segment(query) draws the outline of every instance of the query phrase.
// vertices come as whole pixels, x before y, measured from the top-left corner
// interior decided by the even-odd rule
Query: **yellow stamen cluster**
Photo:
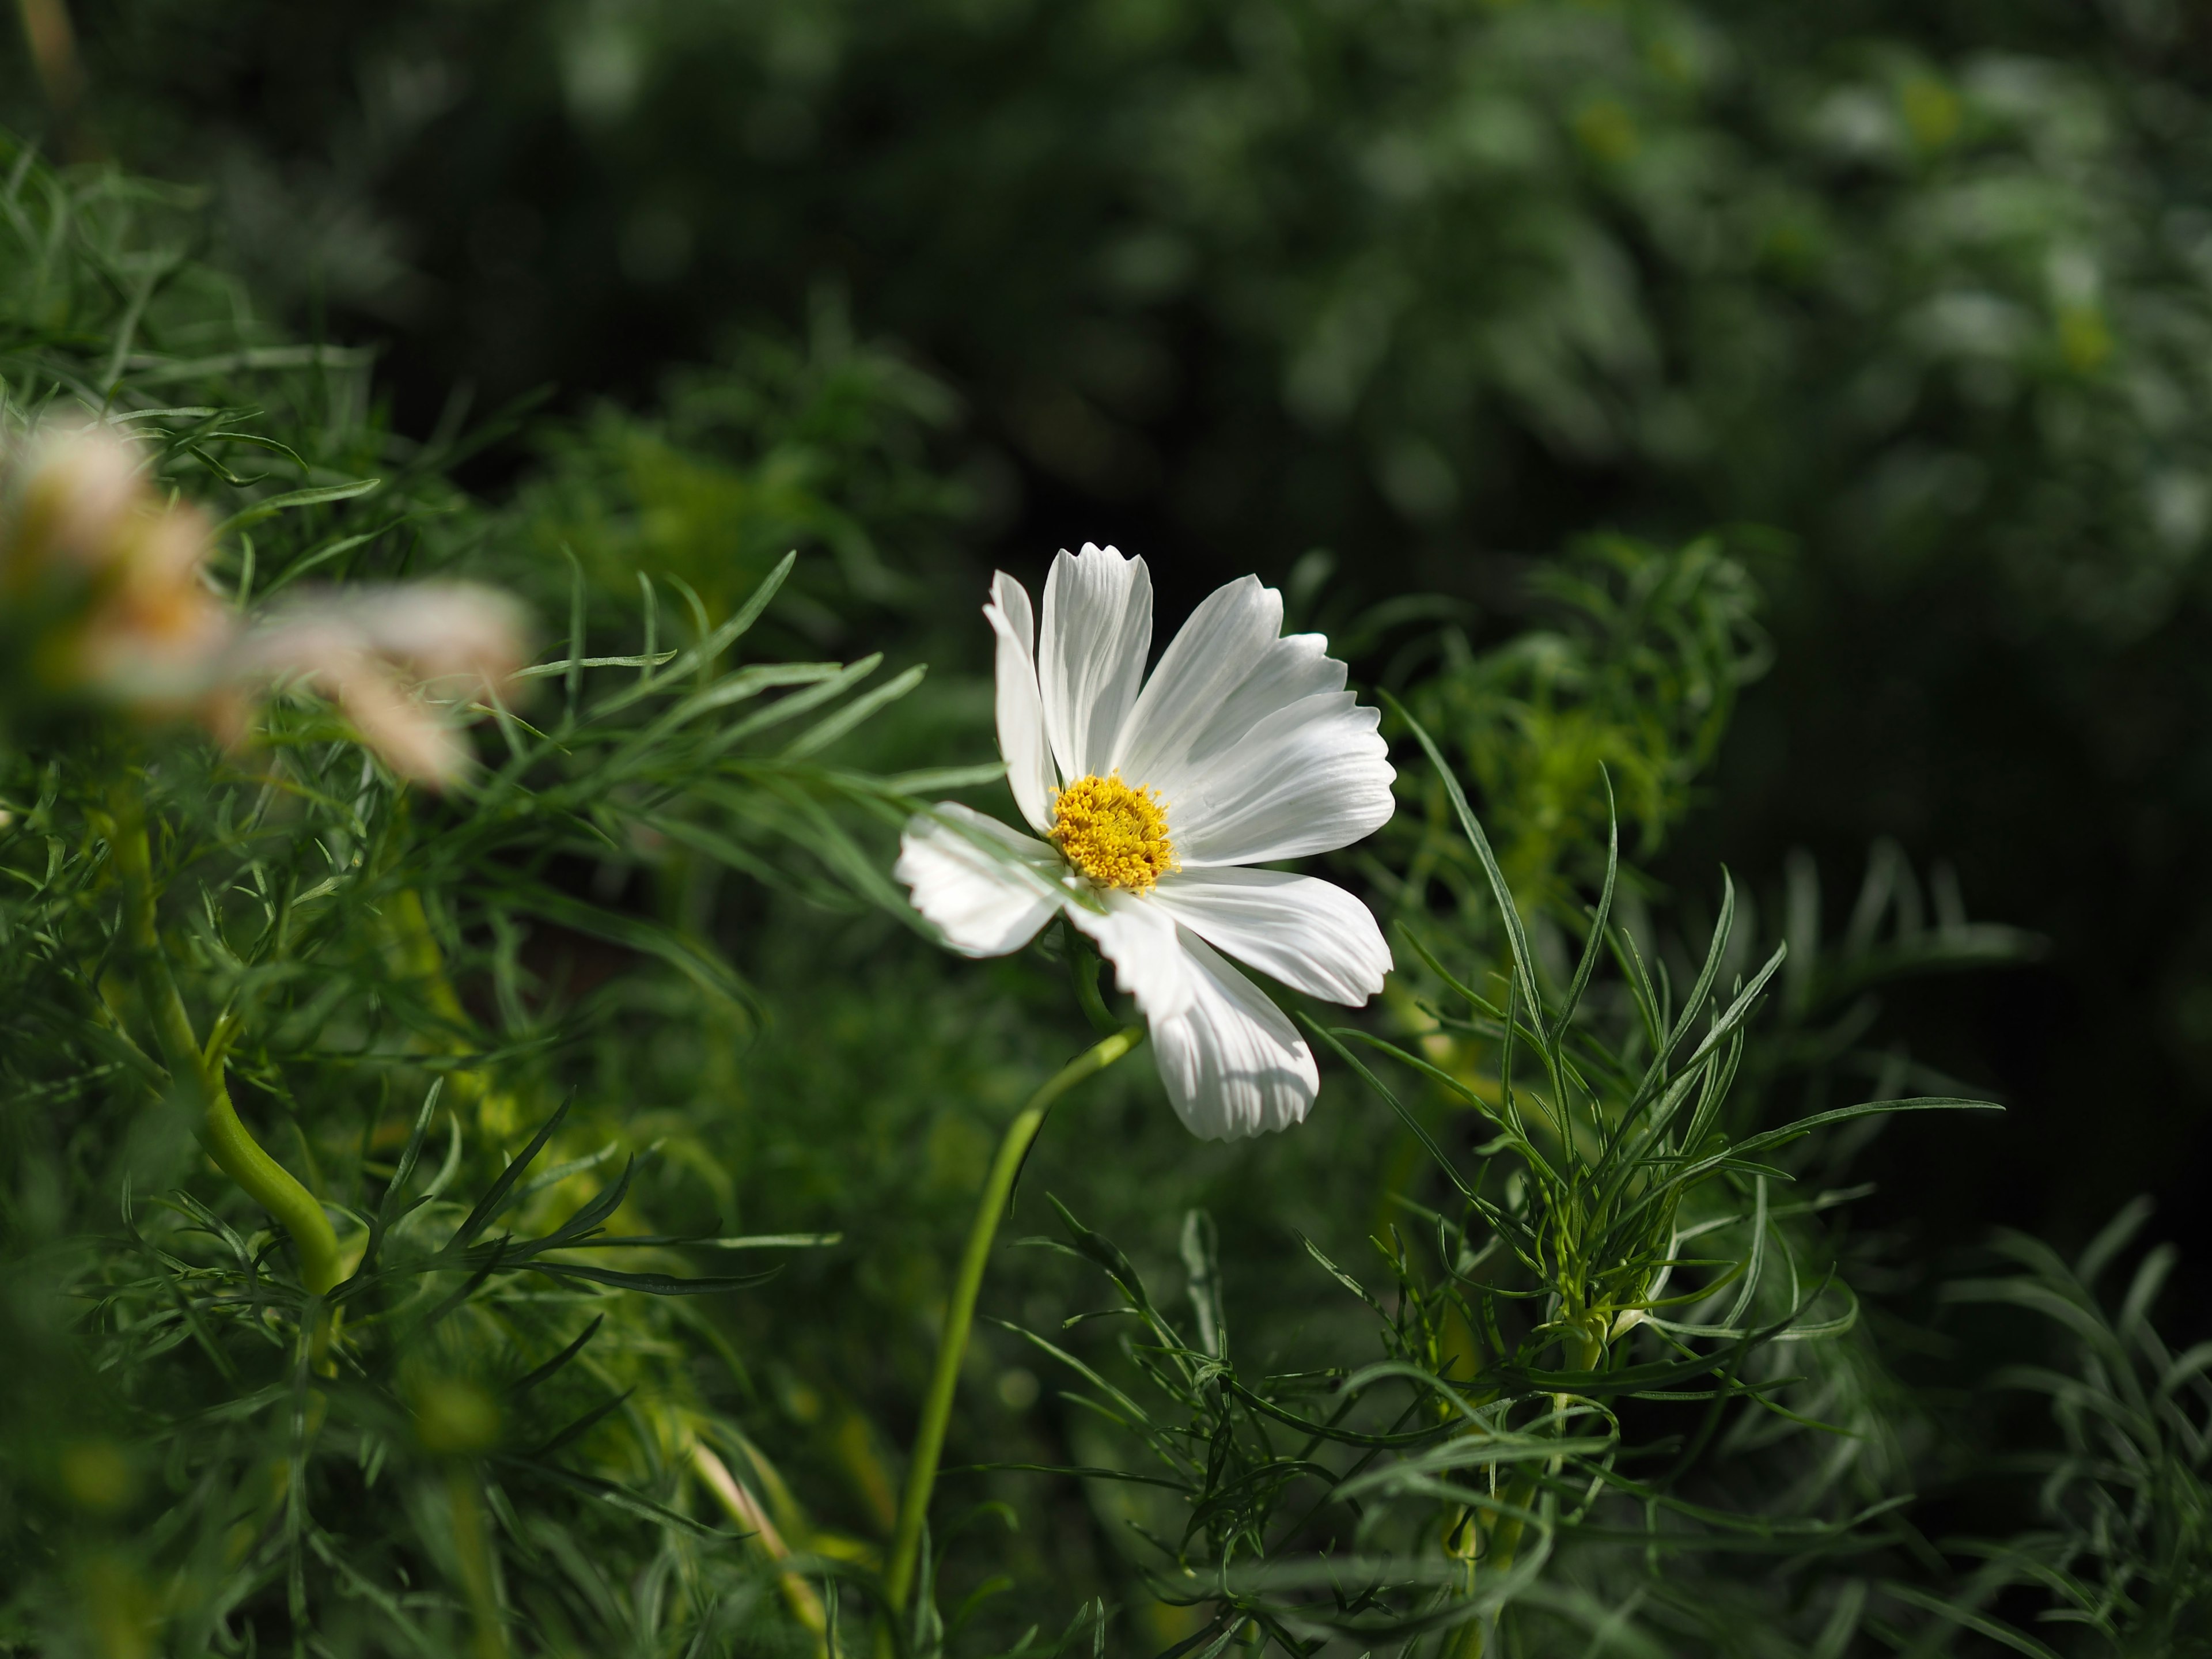
[[[1115,773],[1103,778],[1094,775],[1077,780],[1053,796],[1054,822],[1049,838],[1070,862],[1097,884],[1115,888],[1146,889],[1178,868],[1167,830],[1166,803],[1150,790],[1129,786]]]

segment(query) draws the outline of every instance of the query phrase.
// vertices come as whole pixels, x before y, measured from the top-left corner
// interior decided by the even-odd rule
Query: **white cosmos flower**
[[[1146,680],[1152,592],[1146,563],[1087,544],[1079,556],[1058,555],[1045,586],[1041,640],[1025,589],[1000,572],[985,612],[997,635],[997,729],[1015,801],[1040,841],[949,801],[908,822],[896,871],[919,910],[963,955],[1010,953],[1060,913],[1096,941],[1148,1021],[1162,1082],[1185,1124],[1205,1139],[1244,1137],[1302,1121],[1318,1091],[1318,1073],[1308,1045],[1268,998],[1223,957],[1225,952],[1302,992],[1354,1006],[1380,991],[1392,959],[1373,916],[1356,897],[1322,879],[1249,866],[1340,848],[1373,832],[1391,817],[1393,775],[1374,708],[1358,706],[1321,635],[1282,635],[1282,598],[1249,575],[1219,589],[1195,610]]]

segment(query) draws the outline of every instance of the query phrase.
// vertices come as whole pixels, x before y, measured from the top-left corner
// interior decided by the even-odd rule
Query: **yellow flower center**
[[[1149,789],[1129,787],[1115,773],[1103,778],[1094,775],[1076,781],[1053,795],[1054,822],[1049,838],[1066,858],[1093,881],[1108,887],[1145,889],[1178,868],[1169,836],[1164,802]]]

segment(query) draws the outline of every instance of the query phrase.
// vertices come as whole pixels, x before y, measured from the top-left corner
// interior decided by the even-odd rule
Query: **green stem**
[[[447,1469],[447,1489],[457,1554],[474,1626],[474,1659],[507,1659],[508,1650],[495,1594],[490,1549],[483,1522],[477,1474],[465,1461],[454,1459]]]
[[[238,1116],[225,1085],[222,1060],[203,1051],[159,939],[148,834],[143,805],[125,785],[114,795],[111,847],[125,889],[126,935],[134,956],[138,987],[167,1067],[176,1085],[188,1091],[197,1115],[195,1133],[216,1164],[288,1231],[300,1251],[301,1279],[310,1291],[319,1296],[334,1287],[342,1277],[335,1232],[319,1201],[254,1140]]]
[[[1520,1515],[1502,1517],[1494,1524],[1488,1553],[1482,1564],[1494,1573],[1502,1574],[1510,1569],[1515,1560],[1525,1524]],[[1521,1474],[1508,1482],[1504,1502],[1517,1510],[1528,1510],[1536,1498],[1534,1477]]]
[[[1594,1376],[1602,1366],[1607,1353],[1602,1334],[1607,1328],[1601,1316],[1585,1316],[1571,1340],[1571,1357],[1577,1369]],[[1517,1516],[1503,1519],[1495,1527],[1486,1562],[1493,1571],[1503,1572],[1512,1565],[1525,1529],[1525,1522]],[[1519,1476],[1509,1485],[1506,1501],[1524,1510],[1536,1502],[1537,1488],[1534,1476]],[[1564,1414],[1571,1395],[1563,1393],[1553,1395],[1555,1411]],[[1556,1476],[1562,1464],[1556,1457],[1551,1463],[1551,1472]],[[1567,1432],[1563,1414],[1559,1424],[1562,1437]]]
[[[965,1348],[990,1249],[1017,1176],[1053,1102],[1073,1085],[1120,1060],[1145,1040],[1144,1028],[1132,1024],[1097,1044],[1040,1088],[1005,1132],[982,1191],[943,1325],[937,1357],[914,1445],[889,1559],[886,1588],[891,1612],[903,1611],[911,1595],[922,1534]]]
[[[1117,1030],[1119,1024],[1107,1008],[1100,991],[1101,957],[1092,943],[1063,916],[1062,924],[1066,949],[1079,1005],[1095,1030],[1103,1036]]]

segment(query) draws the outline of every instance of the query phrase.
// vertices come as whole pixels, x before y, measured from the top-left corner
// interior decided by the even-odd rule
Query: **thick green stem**
[[[1570,1338],[1571,1356],[1577,1369],[1595,1375],[1604,1364],[1607,1350],[1602,1336],[1607,1326],[1601,1317],[1589,1316]],[[1494,1528],[1486,1565],[1500,1573],[1512,1566],[1526,1524],[1518,1516],[1500,1520]],[[1520,1509],[1529,1509],[1536,1500],[1537,1486],[1533,1475],[1517,1476],[1508,1486],[1506,1502]],[[1564,1415],[1572,1396],[1567,1394],[1554,1395],[1555,1411],[1560,1414],[1560,1433],[1567,1433]],[[1550,1471],[1556,1475],[1560,1467],[1559,1460],[1553,1459]]]
[[[1049,1108],[1069,1088],[1121,1059],[1144,1041],[1144,1027],[1132,1025],[1100,1042],[1039,1089],[1005,1132],[985,1183],[945,1317],[936,1361],[915,1438],[888,1563],[886,1590],[892,1612],[902,1611],[910,1599],[926,1518],[973,1316],[991,1246],[1018,1174]]]
[[[216,1164],[285,1228],[299,1249],[302,1281],[318,1296],[332,1289],[342,1277],[337,1245],[330,1220],[313,1195],[254,1140],[238,1116],[223,1081],[222,1060],[203,1052],[159,939],[148,835],[143,807],[126,785],[117,790],[110,842],[125,890],[126,936],[134,957],[138,988],[172,1079],[188,1093],[196,1112],[195,1133]]]

